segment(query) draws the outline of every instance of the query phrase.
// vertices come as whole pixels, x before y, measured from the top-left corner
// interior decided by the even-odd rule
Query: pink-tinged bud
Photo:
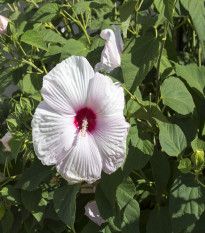
[[[3,144],[7,151],[11,152],[11,150],[8,144],[9,140],[12,139],[12,134],[9,132],[7,132],[1,140],[0,140]]]
[[[7,32],[7,28],[9,20],[9,19],[1,15],[0,16],[0,34],[6,34]]]

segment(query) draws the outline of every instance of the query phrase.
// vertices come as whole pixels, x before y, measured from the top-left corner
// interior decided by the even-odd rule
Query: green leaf
[[[89,52],[86,57],[89,61],[92,67],[93,65],[93,68],[96,64],[96,61],[100,61],[101,57],[101,54],[105,44],[105,40],[104,40],[100,38],[95,38],[92,42],[91,46],[89,50]]]
[[[130,129],[128,137],[129,138],[131,139],[131,143],[129,143],[128,150],[128,152],[126,160],[123,166],[123,171],[125,176],[128,176],[133,169],[137,170],[141,169],[147,164],[150,159],[152,155],[154,150],[154,146],[151,141],[150,135],[147,133],[143,132],[143,130],[138,126],[132,126]]]
[[[73,229],[74,229],[75,216],[76,208],[76,196],[80,188],[80,184],[75,184],[73,185],[67,185],[61,188],[55,189],[54,194],[54,200],[53,198],[54,203],[54,207],[56,212],[61,220],[67,225]]]
[[[66,42],[67,40],[55,32],[49,29],[44,30],[40,31],[40,33],[44,41],[47,42],[58,43],[63,45],[67,43]]]
[[[67,58],[72,55],[81,56],[86,57],[88,52],[89,52],[89,51],[84,44],[79,41],[73,39],[69,39],[66,43],[64,47],[63,48],[61,56],[61,60],[63,60]]]
[[[152,172],[156,187],[157,194],[156,195],[156,200],[159,204],[162,197],[162,195],[166,189],[167,184],[170,177],[170,167],[166,154],[161,152],[162,151],[155,150],[153,155],[151,159]]]
[[[39,223],[42,220],[45,209],[47,205],[47,201],[43,198],[42,197],[42,192],[39,190],[34,190],[31,192],[23,190],[21,190],[21,198],[24,205],[27,210],[32,213],[32,214]]]
[[[205,67],[198,67],[197,64],[180,65],[176,64],[176,74],[185,80],[190,87],[202,98],[204,98],[205,80],[203,77],[205,76]]]
[[[84,14],[85,12],[90,10],[90,5],[92,2],[93,1],[89,2],[85,1],[87,2],[79,2],[75,3],[74,8],[76,14],[82,14],[80,13]]]
[[[202,42],[205,41],[205,35],[204,31],[205,25],[205,18],[204,1],[202,0],[180,0],[180,2],[183,6],[189,13],[190,15],[197,33],[200,41]]]
[[[205,223],[204,225],[205,219],[205,211],[200,217],[200,219],[198,220],[193,224],[187,228],[181,233],[200,233],[205,232]]]
[[[151,106],[147,105],[146,104],[148,103],[145,103],[145,106],[144,103],[141,103],[144,105],[143,109],[141,106],[135,113],[133,113],[132,117],[136,117],[136,118],[145,120],[149,121],[152,119],[150,118],[155,118],[159,120],[164,122],[168,122],[168,121],[165,116],[162,112],[157,106],[157,105],[152,103],[152,105]]]
[[[129,27],[131,19],[131,16],[126,19],[128,20],[123,21],[122,24],[121,23],[123,37],[124,39],[127,38],[127,31]]]
[[[140,0],[139,3],[140,5],[142,1],[142,4],[139,10],[142,11],[146,10],[152,5],[153,1],[154,0]]]
[[[136,39],[133,47],[133,43],[131,43],[124,51],[121,57],[121,66],[123,74],[123,78],[125,83],[125,86],[129,89],[133,88],[133,92],[134,92],[137,86],[142,82],[149,71],[150,71],[157,60],[159,53],[159,40],[153,34],[149,33],[146,34]]]
[[[128,90],[131,89],[132,86],[135,80],[135,77],[138,71],[139,71],[138,67],[136,67],[133,63],[132,65],[131,59],[132,61],[132,57],[131,53],[124,53],[123,55],[122,53],[121,60],[121,66],[123,75],[123,79],[126,87]]]
[[[40,7],[37,11],[32,18],[32,21],[35,21],[43,23],[50,22],[54,19],[57,19],[55,18],[60,17],[60,5],[59,5],[56,3],[47,3],[49,4],[45,4],[45,5]]]
[[[130,1],[129,1],[120,6],[119,8],[121,21],[123,22],[127,20],[132,13],[134,12],[136,4],[137,4],[137,1],[136,0],[132,0]]]
[[[21,149],[23,143],[25,139],[25,135],[23,133],[19,132],[15,132],[15,134],[13,134],[13,138],[9,140],[8,144],[11,149],[12,155],[14,158],[15,159],[16,159]]]
[[[44,180],[52,173],[51,166],[46,166],[41,163],[41,161],[37,160],[32,164],[30,168],[25,169],[22,174],[22,175],[18,181],[16,187],[19,188],[29,191],[32,191],[36,189],[40,183],[41,182]]]
[[[184,158],[186,159],[181,159],[179,163],[178,168],[181,172],[187,174],[185,173],[189,173],[192,167],[191,164],[191,160],[188,158]]]
[[[193,175],[189,174],[185,174],[178,177],[176,179],[173,184],[170,192],[169,205],[169,211],[171,216],[172,222],[173,231],[174,233],[178,233],[182,232],[182,230],[189,226],[190,226],[197,221],[205,210],[205,204],[204,199],[205,191],[204,187],[201,186],[197,184],[195,180]]]
[[[191,117],[183,118],[179,118],[174,116],[170,118],[170,120],[173,124],[177,124],[181,129],[182,130],[186,137],[187,142],[187,146],[190,147],[191,141],[193,141],[197,134],[197,123],[196,118]]]
[[[160,129],[159,136],[159,140],[163,150],[170,156],[177,156],[182,153],[186,149],[187,145],[186,137],[185,136],[183,132],[178,125],[172,124],[167,123],[156,120],[159,126],[159,131]]]
[[[2,95],[6,87],[7,87],[11,84],[13,80],[12,76],[13,70],[11,67],[6,67],[8,68],[4,68],[0,70],[0,84],[1,82],[0,89],[0,102],[2,99]]]
[[[10,132],[11,130],[11,132],[14,131],[15,131],[18,126],[18,124],[16,120],[17,119],[12,118],[10,119],[6,119],[7,125],[7,126]]]
[[[112,233],[112,230],[110,226],[108,225],[107,224],[104,228],[98,231],[100,233]],[[83,233],[88,233],[86,232],[85,232]],[[96,231],[96,233],[97,233],[97,232]]]
[[[165,17],[169,20],[169,22],[173,24],[173,14],[175,3],[177,1],[173,0],[163,0],[165,6],[165,10],[164,13]]]
[[[42,75],[32,74],[26,74],[23,79],[22,86],[23,91],[27,94],[34,94],[39,91],[40,91],[42,87],[43,77]]]
[[[11,185],[6,185],[8,186],[3,187],[0,192],[0,196],[4,199],[6,200],[6,202],[10,203],[12,205],[20,205],[21,203],[21,198],[19,190],[15,188],[15,187]]]
[[[185,115],[193,112],[195,107],[191,94],[189,92],[186,87],[181,80],[174,77],[169,77],[169,78],[165,80],[162,84],[160,88],[161,92],[161,97],[163,101],[164,105],[166,105],[168,106],[177,112],[183,115]]]
[[[1,233],[9,233],[12,227],[14,221],[14,217],[12,213],[13,212],[7,211],[4,216],[0,223],[2,227],[3,232]]]
[[[172,233],[172,229],[171,222],[169,214],[169,210],[167,206],[161,206],[158,208],[156,208],[151,211],[149,219],[148,218],[146,233]]]
[[[93,222],[91,221],[89,221],[85,226],[81,232],[81,233],[85,233],[92,232],[94,233],[97,232],[95,233],[99,232],[99,226]]]
[[[134,184],[131,179],[129,179],[118,186],[116,194],[117,200],[117,205],[118,203],[120,213],[116,215],[119,216],[114,220],[117,222],[121,225],[120,228],[122,229],[122,233],[128,233],[126,232],[133,233],[139,233],[139,226],[140,208],[138,202],[133,198],[136,193],[135,185]]]
[[[164,16],[165,7],[164,0],[154,0],[154,5],[159,13],[162,13]]]
[[[123,174],[120,168],[117,171],[109,175],[109,174],[102,173],[102,176],[100,181],[98,185],[97,184],[96,195],[95,194],[97,205],[99,209],[101,215],[104,220],[105,218],[105,220],[111,216],[112,216],[113,209],[116,201],[116,192],[117,188],[122,181],[123,179]]]
[[[4,217],[6,210],[6,209],[3,203],[1,201],[0,204],[0,220]]]
[[[23,35],[22,34],[21,41],[25,43],[36,47],[44,50],[47,51],[47,47],[46,44],[43,39],[40,33],[32,30],[30,30],[26,31]]]
[[[56,221],[56,219],[52,219],[46,218],[48,219],[45,219],[43,223],[48,227],[49,231],[45,231],[48,233],[48,232],[57,233],[62,233],[65,229],[66,227],[64,223],[60,221]]]
[[[191,146],[193,150],[194,151],[198,151],[196,150],[201,149],[205,151],[205,142],[201,140],[197,137],[191,142]]]

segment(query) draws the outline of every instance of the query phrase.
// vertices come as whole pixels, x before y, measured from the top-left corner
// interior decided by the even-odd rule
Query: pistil
[[[84,118],[82,122],[82,129],[80,131],[82,136],[84,137],[86,134],[88,127],[88,122],[87,118]]]

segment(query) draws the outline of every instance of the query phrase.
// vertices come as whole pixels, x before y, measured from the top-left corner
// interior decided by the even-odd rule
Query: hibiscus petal
[[[123,51],[123,42],[120,29],[115,25],[112,25],[112,26],[115,30],[114,34],[115,32],[116,43],[118,50],[120,54],[121,55]]]
[[[85,181],[89,183],[93,183],[95,181],[100,178],[101,174],[102,166],[102,160],[99,151],[91,134],[87,133],[85,136],[81,136],[79,132],[79,136],[76,144],[72,149],[67,157],[63,160],[56,166],[58,171],[64,179],[65,179],[69,182],[74,183]]]
[[[87,60],[82,57],[72,56],[67,59],[63,61],[54,68],[44,77],[43,82],[43,87],[41,91],[43,97],[46,103],[54,109],[60,113],[65,113],[72,114],[84,105],[87,97],[87,91],[90,78],[91,80],[94,76],[94,72],[91,66]]]
[[[37,157],[41,160],[43,164],[49,165],[56,164],[60,160],[65,158],[76,141],[77,130],[74,124],[74,116],[65,114],[61,114],[57,113],[43,100],[38,106],[35,112],[34,117],[32,121],[32,131],[34,147]]]
[[[116,30],[114,31],[110,30],[112,29],[106,29],[101,32],[100,36],[107,41],[102,52],[101,57],[101,62],[96,64],[95,69],[95,71],[103,70],[109,73],[110,72],[121,65],[121,56],[123,49],[123,43],[120,31],[118,27],[113,25],[113,28]]]
[[[98,207],[96,201],[92,201],[92,202],[87,203],[85,207],[85,215],[91,220],[95,223],[99,225],[99,226],[103,223],[105,222],[103,218],[100,215]]]
[[[124,93],[123,89],[120,84],[121,83],[113,83],[111,79],[110,78],[99,73],[95,73],[95,78],[90,81],[90,84],[88,92],[87,106],[90,108],[98,115],[100,114],[101,116],[106,115],[114,114],[118,114],[122,115],[123,114],[124,104]]]
[[[126,122],[124,117],[120,115],[109,115],[98,119],[98,123],[94,133],[93,131],[93,136],[95,139],[96,143],[98,146],[103,162],[103,171],[109,174],[112,173],[118,169],[123,163],[125,159],[126,155],[126,139],[130,125]]]

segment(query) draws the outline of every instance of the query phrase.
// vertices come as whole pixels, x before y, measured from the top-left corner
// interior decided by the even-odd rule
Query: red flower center
[[[96,126],[96,116],[94,112],[91,109],[87,108],[82,108],[77,112],[75,117],[74,119],[74,123],[76,127],[83,131],[88,131],[90,132],[94,130]]]

